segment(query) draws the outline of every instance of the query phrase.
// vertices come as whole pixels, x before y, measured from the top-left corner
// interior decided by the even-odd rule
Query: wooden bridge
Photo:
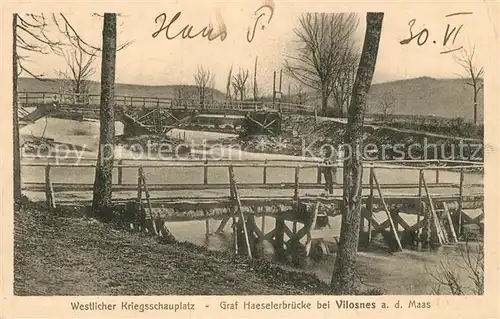
[[[221,122],[235,126],[234,122],[241,124],[241,118],[226,118],[230,115],[244,117],[250,124],[257,127],[264,134],[279,134],[281,127],[280,115],[284,113],[303,114],[314,114],[314,110],[306,106],[282,102],[219,100],[177,99],[157,97],[140,97],[115,95],[115,107],[117,118],[126,125],[126,131],[132,133],[129,135],[150,133],[157,134],[163,134],[172,129],[177,128],[195,118],[205,115],[221,115],[224,119],[220,122],[213,116],[210,121],[216,123]],[[66,94],[50,92],[18,92],[19,118],[22,123],[29,123],[48,114],[64,116],[73,115],[94,118],[99,118],[100,95],[94,94]],[[27,112],[28,107],[35,107],[35,111]]]
[[[277,256],[283,257],[301,242],[306,256],[310,254],[312,247],[318,247],[323,252],[329,251],[323,240],[338,237],[340,229],[332,227],[330,219],[341,215],[342,201],[341,191],[342,185],[334,184],[334,194],[325,194],[322,171],[339,165],[325,165],[307,160],[290,163],[279,161],[199,161],[195,160],[167,161],[148,161],[116,160],[113,189],[115,205],[124,208],[130,216],[136,216],[140,212],[149,219],[162,221],[154,224],[160,228],[167,220],[221,219],[217,232],[222,232],[230,220],[240,243],[234,248],[250,255],[255,255],[259,244],[265,241],[272,242]],[[444,161],[402,161],[397,163],[375,162],[364,165],[369,179],[362,184],[362,212],[361,233],[370,241],[374,233],[381,233],[393,241],[397,250],[403,249],[404,245],[424,242],[442,245],[458,242],[466,223],[480,226],[484,217],[483,204],[484,200],[482,177],[480,183],[466,183],[464,177],[472,171],[483,171],[483,166],[476,163]],[[74,164],[68,160],[62,163],[49,158],[44,161],[24,159],[23,170],[30,169],[31,176],[44,176],[44,182],[23,182],[23,189],[31,193],[45,193],[45,199],[51,209],[59,205],[91,205],[92,183],[55,181],[58,177],[74,175],[76,180],[81,181],[84,174],[83,170],[88,170],[91,177],[95,164],[91,162]],[[411,183],[388,183],[383,181],[398,170],[407,170],[415,173]],[[275,218],[274,228],[269,232],[265,232],[265,217],[260,227],[254,219],[259,216],[266,216]],[[152,180],[159,175],[172,176],[169,183],[158,183]],[[294,181],[277,181],[276,176],[292,176]],[[245,181],[249,176],[259,179],[251,182]],[[273,175],[270,170],[280,170]],[[131,217],[131,224],[138,219]],[[35,175],[34,169],[42,170]],[[408,216],[417,216],[409,221]],[[286,223],[293,223],[291,229]],[[186,170],[195,170],[188,174]],[[127,181],[136,180],[136,184]]]

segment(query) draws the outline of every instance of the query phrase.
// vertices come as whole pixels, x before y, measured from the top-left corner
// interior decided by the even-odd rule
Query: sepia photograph
[[[485,214],[485,193],[485,160],[490,146],[485,143],[485,77],[490,56],[483,31],[491,27],[487,7],[464,11],[460,6],[425,4],[414,10],[402,6],[396,11],[347,11],[334,3],[313,7],[269,0],[182,6],[179,2],[114,13],[60,12],[16,12],[11,14],[11,38],[4,38],[3,46],[12,46],[12,64],[13,176],[13,296],[312,296],[319,295],[370,296],[399,295],[422,296],[483,296],[488,278],[485,274]],[[274,304],[222,301],[218,309],[301,309],[300,302],[263,300]],[[332,299],[332,309],[375,308],[375,302]],[[68,310],[106,310],[104,304],[73,299]],[[187,300],[174,305],[158,301],[152,306],[167,310],[190,310],[193,305]],[[431,308],[430,303],[415,299],[404,308]],[[118,303],[118,309],[136,309],[137,305]]]

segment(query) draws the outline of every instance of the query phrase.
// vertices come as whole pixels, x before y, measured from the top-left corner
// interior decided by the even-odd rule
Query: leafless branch
[[[286,72],[298,82],[322,93],[322,107],[325,112],[327,105],[327,101],[333,91],[345,90],[345,84],[341,87],[339,81],[345,81],[344,73],[347,71],[352,72],[352,68],[346,64],[357,60],[357,55],[353,50],[353,35],[358,26],[359,21],[357,15],[353,13],[305,13],[299,18],[298,25],[294,30],[297,40],[298,48],[295,54],[287,58],[284,65]],[[337,94],[338,100],[345,100],[344,95]],[[341,106],[346,103],[342,101]]]
[[[206,69],[199,65],[194,75],[195,82],[197,86],[199,97],[202,107],[204,106],[204,102],[207,97],[207,89],[211,89],[213,95],[213,90],[215,86],[215,75],[210,70]]]
[[[246,91],[246,83],[249,76],[249,71],[244,69],[240,68],[238,74],[234,75],[232,78],[232,84],[234,91],[235,95],[240,95],[240,100],[243,101],[245,97]]]
[[[455,265],[447,264],[441,261],[435,272],[427,271],[438,285],[434,290],[435,294],[440,294],[442,292],[441,288],[446,287],[452,295],[464,295],[470,292],[477,295],[481,295],[484,294],[484,248],[482,243],[478,243],[478,251],[474,252],[467,240],[464,248],[460,248],[460,254],[462,262]],[[465,270],[472,284],[472,288],[460,278],[458,272],[452,269],[461,269]]]
[[[464,79],[466,79],[466,84],[472,87],[473,91],[474,115],[474,119],[476,123],[477,119],[477,101],[479,92],[483,89],[484,81],[483,82],[484,72],[484,68],[481,66],[479,66],[475,58],[475,46],[473,46],[469,49],[463,49],[453,54],[454,61],[459,65],[460,65],[465,72],[467,76],[460,76]]]
[[[384,92],[378,103],[379,108],[383,116],[386,117],[392,110],[395,106],[396,102],[396,98],[392,92]]]

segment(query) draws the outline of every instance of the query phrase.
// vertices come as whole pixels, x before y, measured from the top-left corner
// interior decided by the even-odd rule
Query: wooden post
[[[208,183],[208,159],[205,159],[204,164],[204,184],[207,185]]]
[[[285,256],[284,247],[284,235],[285,223],[284,219],[280,218],[276,215],[275,226],[275,240],[274,242],[275,256],[278,261],[283,261]]]
[[[153,216],[151,200],[150,199],[150,194],[147,185],[145,176],[143,175],[143,171],[141,166],[140,177],[141,181],[145,191],[147,203],[148,205],[149,214],[152,222],[153,230],[156,236],[157,234],[158,236],[158,230],[157,230],[155,217]]]
[[[241,223],[242,223],[247,248],[247,252],[249,257],[252,258],[251,246],[250,246],[248,230],[247,231],[247,226],[242,209],[241,202],[239,196],[239,195],[234,176],[234,170],[232,166],[229,166],[230,183],[233,190],[233,192],[236,202],[239,215]]]
[[[439,184],[439,168],[436,168],[435,183],[438,184]]]
[[[377,188],[379,195],[381,201],[384,209],[389,220],[392,231],[393,229],[393,234],[397,243],[398,247],[399,250],[402,251],[402,246],[398,235],[392,218],[388,208],[385,202],[384,195],[383,197],[382,191],[377,178],[374,171],[373,172],[373,179]]]
[[[222,234],[225,227],[230,218],[230,216],[224,216],[222,220],[215,233],[218,234]]]
[[[183,134],[183,140],[186,141],[186,131],[184,131]]]
[[[230,206],[230,212],[232,219],[233,223],[232,226],[234,238],[233,239],[234,251],[237,256],[239,251],[238,246],[238,242],[237,221],[235,211],[235,206],[234,204],[235,200],[234,191],[232,185],[232,180],[231,175],[229,172],[230,194],[231,203]]]
[[[422,182],[424,189],[426,193],[427,200],[431,211],[433,222],[436,230],[436,234],[440,245],[443,245],[446,241],[440,225],[434,205],[428,189],[426,181],[424,176],[422,174]]]
[[[49,212],[55,209],[55,199],[54,192],[50,177],[50,170],[51,166],[47,165],[45,168],[45,178],[46,198],[47,208]]]
[[[206,210],[203,210],[203,211],[205,218],[205,234],[207,237],[210,233],[210,222],[208,218],[208,214],[207,214]]]
[[[418,208],[417,217],[417,225],[420,221],[421,215],[423,214],[422,197],[422,179],[423,171],[421,168],[419,171],[419,177],[418,196],[418,205],[417,210]],[[417,236],[417,243],[420,242],[420,238],[421,237]],[[417,229],[417,235],[420,235],[420,229]]]
[[[274,71],[273,76],[273,94],[272,98],[273,110],[275,106],[276,89],[276,71]]]
[[[368,224],[368,242],[372,242],[372,222],[374,194],[374,190],[373,185],[374,181],[373,177],[374,175],[374,171],[373,162],[371,162],[370,167],[369,179],[370,191],[368,201],[368,217],[369,215]]]
[[[141,165],[138,169],[138,177],[137,196],[137,200],[139,203],[142,199],[142,180],[141,176],[143,175],[143,169]]]
[[[281,103],[282,84],[282,69],[280,69],[280,73],[279,84],[280,100]]]
[[[417,222],[421,221],[420,220],[420,214],[422,211],[422,181],[423,171],[421,168],[419,171],[419,178],[418,195],[418,200],[419,204],[418,209],[419,209],[419,213],[417,216]]]
[[[458,208],[458,236],[460,237],[463,233],[463,222],[462,218],[463,198],[463,190],[464,174],[464,170],[462,167],[460,170],[459,193]]]
[[[295,181],[294,196],[294,200],[298,200],[299,198],[299,180],[300,168],[298,165],[295,169]]]
[[[322,182],[322,173],[320,165],[321,165],[321,161],[318,165],[317,170],[317,184],[321,184]]]
[[[266,184],[267,182],[267,165],[268,161],[269,160],[265,159],[263,170],[263,184]]]
[[[306,246],[306,256],[309,256],[310,251],[312,243],[311,229],[313,231],[316,225],[316,224],[319,208],[320,201],[317,201],[315,207],[315,209],[313,213],[313,217],[310,224],[306,225],[303,226],[308,228],[307,229]]]
[[[123,165],[123,160],[121,159],[119,160],[118,161],[118,185],[122,185],[123,179],[123,173],[121,165]]]
[[[443,202],[443,208],[446,215],[447,219],[450,229],[453,239],[455,243],[458,243],[458,239],[455,231],[453,222],[449,211],[448,206],[446,202]]]

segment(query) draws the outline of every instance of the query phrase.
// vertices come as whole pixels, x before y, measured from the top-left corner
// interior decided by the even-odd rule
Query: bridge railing
[[[329,194],[310,194],[311,189],[324,190],[321,179],[321,170],[327,167],[337,167],[337,165],[309,164],[295,165],[271,163],[209,163],[205,161],[196,163],[163,163],[159,165],[143,164],[124,164],[120,162],[114,169],[117,174],[113,174],[112,188],[116,192],[126,192],[112,199],[115,204],[136,200],[140,201],[142,192],[146,191],[149,209],[156,208],[174,207],[179,211],[175,203],[182,203],[181,211],[192,212],[212,203],[212,207],[225,207],[234,200],[230,190],[233,184],[231,177],[236,171],[239,193],[238,200],[247,205],[251,201],[261,203],[290,203],[297,200],[332,203],[343,199],[340,195],[333,195],[333,189],[342,188],[342,184],[337,184],[333,181],[329,182]],[[393,203],[400,206],[403,200],[419,208],[424,199],[422,191],[424,185],[426,193],[432,188],[432,198],[437,200],[457,202],[460,211],[464,202],[473,202],[484,201],[482,183],[478,185],[464,183],[464,169],[460,169],[459,182],[440,181],[437,173],[435,184],[431,181],[423,184],[425,169],[420,168],[414,179],[420,178],[419,183],[380,183],[374,178],[362,182],[362,197],[368,199],[368,210],[373,211],[374,204],[383,205],[388,215],[387,204]],[[90,181],[94,175],[95,164],[63,164],[27,163],[22,165],[43,182],[24,182],[22,186],[24,190],[39,193],[45,193],[45,200],[49,209],[56,208],[56,192],[57,204],[86,205],[90,203],[89,195],[93,190],[93,185]],[[269,174],[268,170],[288,169],[293,180],[283,181],[276,181],[276,174]],[[375,176],[375,171],[386,169],[388,167],[373,164],[368,167],[370,176]],[[67,182],[66,176],[78,176],[78,182]],[[308,176],[318,170],[317,180],[313,182]],[[382,194],[381,189],[397,191],[395,194]],[[471,187],[480,187],[480,191],[473,191]],[[305,170],[314,170],[304,177]],[[444,188],[448,189],[444,193],[436,190]],[[378,196],[374,193],[375,185],[379,192]],[[65,182],[60,181],[53,183],[54,179],[61,179]],[[81,178],[89,180],[86,184]],[[143,189],[142,184],[146,185],[147,178],[147,187]],[[35,173],[36,168],[43,169]],[[169,170],[161,172],[160,168]],[[462,191],[468,189],[467,195]],[[209,172],[209,168],[217,172]],[[254,177],[249,181],[248,176]],[[224,170],[230,174],[223,174]],[[161,180],[154,179],[161,176]],[[189,207],[184,206],[187,202]]]
[[[211,110],[218,109],[237,110],[242,112],[261,111],[291,113],[314,113],[314,109],[303,105],[282,102],[260,101],[219,100],[181,99],[177,99],[162,97],[142,97],[122,95],[115,95],[115,105],[127,108],[149,108],[172,109],[197,110]],[[54,92],[18,92],[18,102],[23,106],[27,106],[41,104],[50,104],[57,103],[63,105],[95,106],[100,104],[100,94],[94,94],[56,93]]]
[[[222,170],[232,167],[249,171],[240,171],[245,177],[245,186],[251,188],[255,187],[262,188],[279,189],[293,187],[294,182],[308,188],[322,188],[322,177],[324,169],[334,167],[342,170],[342,163],[332,164],[324,164],[319,162],[305,161],[289,162],[285,160],[266,160],[262,161],[234,160],[169,160],[149,160],[116,159],[113,169],[118,170],[114,184],[118,186],[122,185],[130,187],[135,179],[134,170],[140,169],[155,174],[160,174],[153,180],[158,180],[154,186],[161,189],[167,190],[171,188],[178,190],[200,189],[199,185],[204,185],[204,189],[219,188],[229,182],[225,178]],[[418,188],[417,175],[411,172],[425,172],[426,176],[432,180],[430,187],[452,188],[473,187],[482,187],[483,183],[479,181],[464,183],[464,173],[470,169],[483,169],[482,165],[473,165],[460,162],[453,166],[414,166],[415,163],[409,165],[391,165],[387,163],[371,162],[364,169],[390,171],[396,170],[408,172],[407,181],[391,178],[388,184],[381,183],[381,186],[393,189]],[[87,170],[96,168],[95,159],[76,163],[53,161],[47,158],[46,162],[38,161],[27,161],[29,158],[23,158],[22,166],[31,171],[34,177],[40,176],[33,169],[37,167],[42,168],[62,169],[58,177],[63,180],[57,184],[62,189],[79,189],[78,185],[86,185],[84,176],[80,176]],[[295,179],[291,179],[293,175],[285,174],[285,170],[295,169]],[[42,187],[43,183],[31,181],[25,184]],[[129,184],[123,183],[124,172]],[[95,175],[91,173],[87,177],[91,178]],[[170,176],[165,181],[165,174]],[[304,175],[298,173],[305,170]],[[362,184],[367,187],[366,180]],[[185,178],[185,183],[179,180]],[[275,173],[270,175],[270,170]],[[73,180],[67,180],[68,176]],[[339,189],[343,185],[337,185]],[[209,182],[209,177],[213,180]]]

